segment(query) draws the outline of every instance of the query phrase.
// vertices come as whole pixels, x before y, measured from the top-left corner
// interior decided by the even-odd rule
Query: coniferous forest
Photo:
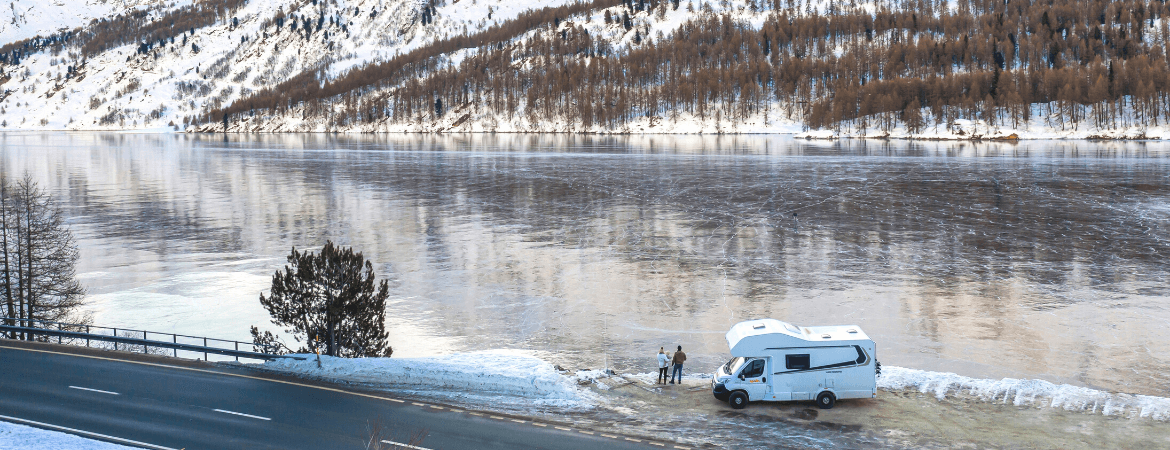
[[[536,11],[488,31],[444,40],[380,64],[366,66],[331,80],[311,71],[202,117],[205,124],[231,123],[234,117],[278,117],[292,110],[305,117],[326,117],[332,127],[348,127],[361,123],[426,121],[473,107],[516,118],[562,117],[584,129],[615,128],[639,116],[668,118],[684,112],[705,119],[735,121],[757,113],[771,101],[781,105],[782,115],[816,129],[905,126],[912,131],[929,123],[948,124],[957,119],[981,120],[990,125],[1017,124],[1038,120],[1060,128],[1089,122],[1101,128],[1163,123],[1170,114],[1167,21],[1161,20],[1170,8],[1164,1],[1013,0],[911,1],[873,3],[830,2],[825,12],[787,0],[747,3],[764,20],[758,26],[736,14],[711,12],[710,2],[598,1]],[[668,35],[651,37],[637,17],[662,17],[679,8],[694,8],[694,16]],[[587,12],[605,9],[605,27],[624,29],[628,43],[615,51],[613,40],[595,38],[583,18]],[[474,48],[458,64],[450,63],[450,52]]]

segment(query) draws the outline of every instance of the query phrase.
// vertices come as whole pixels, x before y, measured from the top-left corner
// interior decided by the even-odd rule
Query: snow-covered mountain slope
[[[1003,53],[967,43],[969,34],[938,30],[970,13],[956,2],[931,3],[934,12],[915,9],[926,4],[896,0],[863,0],[846,3],[821,0],[219,0],[35,0],[14,0],[11,36],[26,36],[34,30],[75,31],[30,47],[8,47],[0,58],[0,129],[32,129],[272,132],[436,132],[795,133],[815,137],[866,136],[949,138],[1169,138],[1169,121],[1148,120],[1155,96],[1113,89],[1072,101],[1063,92],[1089,92],[1088,88],[1039,90],[1023,76],[1095,78],[1106,70],[1102,61],[1066,69],[1036,69],[1035,52],[1017,52],[1030,66],[1005,67]],[[554,72],[582,74],[600,64],[613,73],[632,73],[640,61],[651,61],[655,79],[606,90],[633,77],[585,85],[606,93],[540,102],[555,93],[532,87],[558,82]],[[917,115],[910,101],[883,100],[882,85],[963,77],[972,89],[949,87],[951,104],[927,106],[923,93]],[[1148,30],[1126,48],[1154,52],[1170,35],[1167,19],[1157,14],[1133,22]],[[996,58],[1030,99],[1046,99],[1025,106],[1006,94],[989,101],[1000,75],[988,65]],[[825,122],[838,80],[847,97],[871,111]],[[1030,32],[1028,37],[988,29],[1011,40],[1035,46],[1062,34]],[[687,101],[665,109],[652,107],[658,96],[674,96],[687,76]],[[670,58],[651,59],[673,51],[682,59],[705,59],[682,72],[671,72]],[[1112,24],[1101,39],[1124,39],[1126,24]],[[719,29],[722,33],[700,42],[679,37]],[[917,13],[937,19],[933,29],[919,29]],[[930,54],[909,64],[906,51]],[[554,13],[524,14],[532,10],[566,6]],[[755,81],[736,80],[736,75],[753,71]],[[737,53],[724,61],[708,52]],[[607,115],[581,112],[584,104]],[[104,14],[102,22],[77,23]],[[734,31],[738,44],[726,45]],[[626,67],[613,72],[614,60]],[[915,116],[913,128],[902,121]],[[126,10],[139,9],[129,20]],[[446,102],[436,93],[446,89]]]
[[[331,76],[423,46],[441,38],[480,30],[508,20],[529,9],[532,3],[503,0],[463,0],[437,4],[416,0],[251,0],[238,10],[226,13],[212,25],[174,34],[163,43],[150,42],[148,51],[135,44],[121,45],[93,55],[85,55],[74,44],[25,56],[18,65],[5,65],[0,104],[0,129],[92,129],[183,130],[189,119],[208,110],[227,105],[257,90],[274,86],[302,72],[319,70]],[[565,4],[570,0],[539,1],[541,6]],[[34,17],[47,18],[54,8],[47,7]],[[62,19],[54,29],[67,29],[71,19]],[[167,11],[185,5],[168,3]]]
[[[92,20],[111,16],[132,10],[156,6],[169,8],[189,4],[190,0],[167,1],[163,0],[9,0],[7,7],[0,7],[0,45],[39,36],[44,36],[84,26]]]

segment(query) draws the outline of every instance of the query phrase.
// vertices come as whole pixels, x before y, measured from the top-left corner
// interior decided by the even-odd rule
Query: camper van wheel
[[[746,406],[748,402],[748,398],[746,394],[741,391],[736,391],[731,394],[728,400],[731,406],[735,409],[742,409]]]
[[[819,408],[824,409],[831,409],[835,404],[835,396],[831,392],[825,391],[819,394],[816,399],[817,404]]]

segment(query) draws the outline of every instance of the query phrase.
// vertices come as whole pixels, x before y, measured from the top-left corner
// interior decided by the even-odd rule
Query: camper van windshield
[[[734,373],[742,366],[745,361],[744,357],[735,357],[728,362],[723,368],[725,373],[730,374]]]

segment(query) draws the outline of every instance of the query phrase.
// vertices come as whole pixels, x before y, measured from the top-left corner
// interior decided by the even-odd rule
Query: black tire
[[[736,391],[731,394],[728,400],[733,409],[742,409],[747,406],[748,400],[748,396],[744,392],[740,391]]]
[[[827,391],[823,391],[817,396],[816,401],[818,407],[822,409],[830,409],[834,407],[835,403],[835,397],[832,393]]]

